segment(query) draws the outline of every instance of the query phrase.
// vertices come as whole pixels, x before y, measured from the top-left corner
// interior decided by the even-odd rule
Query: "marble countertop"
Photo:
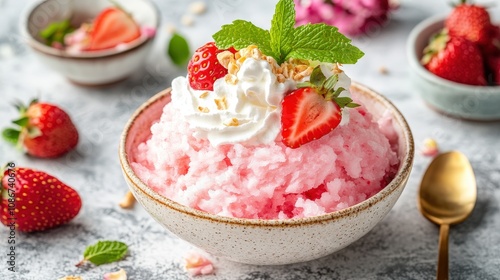
[[[154,94],[169,86],[173,78],[186,72],[173,66],[165,55],[168,38],[167,26],[172,23],[188,38],[193,48],[211,40],[210,34],[215,33],[220,25],[241,18],[253,21],[256,25],[268,28],[275,1],[218,0],[209,2],[207,13],[194,19],[194,24],[189,27],[180,25],[182,15],[186,12],[189,1],[156,0],[162,14],[162,25],[152,53],[144,67],[127,80],[108,88],[90,88],[78,87],[40,63],[18,34],[19,17],[28,1],[0,0],[0,127],[5,127],[16,113],[10,103],[17,99],[26,100],[36,97],[59,104],[70,113],[80,132],[81,140],[76,150],[57,160],[42,160],[25,156],[4,142],[0,142],[0,162],[12,160],[19,166],[27,166],[44,170],[72,186],[81,194],[84,204],[80,213],[71,223],[46,232],[18,235],[17,260],[18,271],[14,273],[7,270],[7,228],[0,227],[0,279],[55,279],[72,274],[80,275],[86,279],[101,279],[104,273],[124,268],[131,279],[189,279],[183,268],[182,256],[195,248],[163,229],[137,204],[133,210],[123,210],[117,205],[127,190],[118,161],[118,141],[125,123],[136,108]],[[402,1],[400,9],[393,13],[390,23],[378,33],[353,40],[367,54],[357,65],[345,67],[353,80],[365,84],[387,96],[403,113],[413,130],[417,151],[411,177],[401,197],[390,213],[368,234],[350,246],[336,253],[314,261],[284,266],[256,266],[240,264],[212,257],[217,270],[215,275],[198,278],[216,280],[230,279],[251,280],[278,279],[431,279],[435,277],[438,240],[438,227],[426,220],[417,209],[416,196],[421,177],[431,159],[418,153],[424,139],[430,137],[436,139],[443,151],[457,149],[469,156],[477,177],[478,193],[477,205],[470,218],[460,225],[452,226],[450,232],[450,274],[452,279],[499,279],[500,268],[500,122],[483,123],[463,121],[446,117],[431,110],[422,101],[408,79],[409,70],[405,50],[407,35],[418,22],[431,15],[448,11],[447,1]],[[86,246],[103,239],[122,240],[130,246],[130,252],[124,260],[103,266],[78,269],[73,265],[79,261]],[[500,13],[500,7],[489,9],[496,19]],[[379,73],[382,66],[388,70],[387,74]]]

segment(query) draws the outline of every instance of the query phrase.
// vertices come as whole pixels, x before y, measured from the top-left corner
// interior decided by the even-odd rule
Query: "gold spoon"
[[[449,279],[448,266],[448,237],[450,225],[459,223],[465,220],[473,210],[476,200],[477,195],[475,178],[473,170],[466,156],[461,153],[456,151],[439,154],[431,163],[425,173],[420,186],[418,201],[419,209],[425,217],[434,223],[440,225],[439,250],[437,273],[437,280]]]

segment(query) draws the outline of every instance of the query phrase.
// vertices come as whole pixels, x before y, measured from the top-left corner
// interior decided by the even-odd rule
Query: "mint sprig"
[[[61,43],[59,44],[64,45],[64,37],[68,34],[74,31],[75,29],[71,24],[69,18],[61,21],[50,23],[45,29],[41,30],[39,34],[45,41],[48,46],[53,46],[51,45],[55,42]]]
[[[213,37],[217,46],[222,49],[226,49],[232,46],[237,49],[245,48],[250,45],[257,45],[264,55],[272,56],[280,64],[291,58],[301,59],[332,63],[352,64],[357,62],[364,54],[356,47],[351,44],[351,40],[346,37],[338,31],[338,28],[324,24],[309,24],[300,26],[295,29],[295,12],[293,0],[280,0],[277,5],[271,23],[271,27],[269,31],[260,28],[247,21],[237,20],[230,24],[222,26],[221,30],[214,34]]]
[[[127,252],[128,247],[125,243],[118,241],[99,241],[95,244],[87,247],[84,252],[84,259],[75,266],[82,266],[87,260],[96,265],[99,265],[114,262],[119,260],[123,258]]]
[[[236,20],[231,24],[223,25],[220,31],[214,34],[213,37],[218,47],[222,49],[227,49],[232,46],[238,50],[249,46],[250,45],[257,45],[263,53],[275,57],[275,55],[271,47],[270,36],[269,31],[262,29],[247,21],[241,20]]]

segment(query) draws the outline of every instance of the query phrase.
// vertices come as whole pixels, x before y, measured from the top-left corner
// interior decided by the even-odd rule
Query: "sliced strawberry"
[[[0,190],[1,194],[0,213],[0,221],[7,226],[14,226],[18,230],[24,232],[41,231],[55,227],[68,222],[74,218],[80,211],[82,204],[79,194],[73,189],[47,173],[26,168],[15,167],[4,171],[0,173]]]
[[[140,37],[140,28],[131,16],[121,9],[116,7],[111,7],[103,10],[94,20],[92,29],[89,35],[89,43],[86,49],[88,51],[94,51],[112,48],[122,43],[128,43]]]
[[[335,75],[331,76],[327,81],[319,66],[313,70],[311,77],[311,82],[298,86],[304,86],[292,92],[283,99],[282,106],[282,118],[281,116],[283,144],[291,148],[297,148],[304,144],[322,137],[327,134],[338,126],[342,118],[341,109],[345,107],[354,107],[359,106],[347,97],[339,97],[339,94],[345,89],[341,88],[334,89],[339,76]]]
[[[331,131],[341,122],[341,114],[340,107],[335,103],[328,101],[314,89],[310,88],[300,88],[284,98],[283,102],[282,121],[283,132],[282,130],[283,141],[286,146],[293,148],[297,148],[301,145],[319,138]]]
[[[190,85],[193,89],[200,90],[213,90],[213,85],[216,80],[225,76],[229,72],[226,68],[220,64],[216,55],[226,50],[217,48],[214,42],[210,42],[197,49],[188,64],[188,77]],[[227,50],[235,54],[236,51],[233,47]]]

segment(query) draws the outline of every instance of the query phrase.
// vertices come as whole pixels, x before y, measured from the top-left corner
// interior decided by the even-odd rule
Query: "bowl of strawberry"
[[[448,15],[432,17],[421,22],[413,29],[408,38],[407,53],[411,69],[411,79],[422,98],[431,108],[450,116],[469,120],[486,121],[500,120],[500,49],[500,26],[496,25],[491,19],[487,8],[461,0]]]
[[[68,1],[47,0],[37,2],[29,8],[21,22],[21,31],[26,42],[34,51],[42,63],[63,75],[76,84],[85,85],[101,85],[116,82],[126,78],[140,67],[147,57],[151,49],[160,20],[159,12],[155,5],[148,0],[134,1],[130,0],[110,1],[102,0],[80,1]]]

